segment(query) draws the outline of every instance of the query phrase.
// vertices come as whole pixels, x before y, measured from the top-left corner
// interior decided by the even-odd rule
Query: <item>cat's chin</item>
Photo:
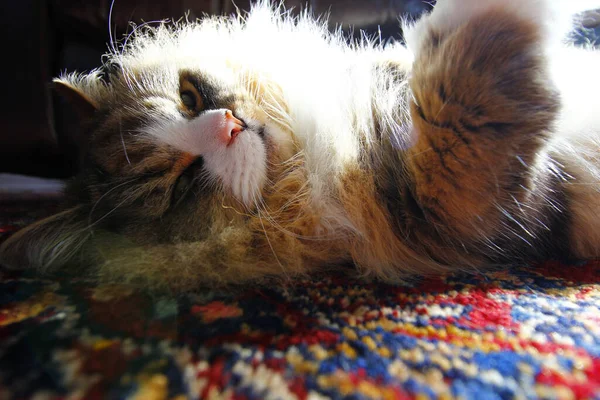
[[[225,191],[230,193],[233,197],[247,208],[253,208],[258,201],[267,178],[267,152],[264,134],[264,128],[250,123],[246,129],[237,133],[227,145],[216,151],[204,155],[205,165],[209,172],[221,182]]]

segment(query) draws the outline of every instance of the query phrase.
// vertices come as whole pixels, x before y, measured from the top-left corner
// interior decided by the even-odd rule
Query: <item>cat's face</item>
[[[101,265],[112,265],[113,259],[136,253],[133,249],[153,249],[173,245],[177,248],[190,245],[197,250],[205,247],[214,250],[212,260],[219,259],[223,267],[221,250],[259,248],[258,252],[280,246],[279,254],[294,250],[281,232],[287,230],[306,235],[316,217],[299,210],[310,200],[308,179],[304,164],[303,142],[295,135],[298,106],[292,90],[302,85],[302,69],[281,69],[289,61],[277,52],[286,41],[277,35],[278,29],[273,23],[271,11],[266,8],[254,18],[225,20],[219,19],[139,30],[106,57],[106,71],[67,75],[55,81],[56,89],[81,113],[83,152],[82,170],[67,187],[70,204],[66,210],[22,229],[0,247],[0,262],[15,267],[26,265],[42,270],[73,266],[90,265],[92,270]],[[125,268],[145,270],[133,260]],[[161,265],[168,269],[170,262],[163,260]],[[299,214],[311,223],[297,219]]]
[[[278,166],[295,153],[293,136],[267,113],[265,99],[278,97],[278,108],[284,107],[278,92],[249,71],[226,62],[203,67],[188,68],[165,59],[163,63],[113,69],[105,82],[94,75],[69,77],[56,81],[61,90],[79,102],[87,103],[88,112],[84,126],[88,143],[82,172],[75,180],[70,189],[77,202],[87,205],[90,223],[105,226],[118,231],[140,237],[145,241],[198,240],[232,223],[243,223],[244,216],[263,206],[263,192],[266,185],[278,179]]]

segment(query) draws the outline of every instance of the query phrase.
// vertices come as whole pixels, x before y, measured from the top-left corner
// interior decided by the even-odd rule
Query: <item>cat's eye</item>
[[[196,99],[193,93],[189,91],[185,91],[180,94],[181,100],[183,104],[187,109],[192,110],[196,110],[196,108],[197,104]]]
[[[204,106],[203,99],[197,87],[188,79],[182,78],[180,81],[180,97],[181,103],[186,111],[194,114],[199,112],[203,110]]]

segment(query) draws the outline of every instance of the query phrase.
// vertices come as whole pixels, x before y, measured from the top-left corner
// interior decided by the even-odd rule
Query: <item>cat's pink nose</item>
[[[220,139],[228,145],[232,144],[234,140],[240,132],[242,132],[246,127],[245,123],[234,116],[230,110],[225,110],[225,123],[223,129],[220,133]]]

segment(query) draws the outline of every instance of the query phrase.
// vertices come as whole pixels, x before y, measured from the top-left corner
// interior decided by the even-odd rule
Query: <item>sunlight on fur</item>
[[[458,269],[470,271],[547,258],[597,257],[600,253],[600,195],[599,120],[595,98],[600,89],[599,56],[595,50],[570,47],[565,39],[576,12],[599,5],[585,0],[563,3],[546,0],[439,0],[433,11],[414,23],[402,23],[407,43],[383,43],[375,39],[348,40],[341,31],[328,32],[326,20],[304,11],[297,15],[267,2],[257,3],[248,14],[136,27],[118,43],[112,43],[103,67],[87,74],[68,73],[55,80],[56,88],[76,109],[89,143],[82,170],[69,184],[64,211],[21,230],[0,247],[2,263],[15,268],[31,267],[47,274],[62,270],[104,281],[126,282],[153,290],[187,291],[252,283],[289,283],[299,276],[341,267],[354,269],[356,273],[388,281]]]

